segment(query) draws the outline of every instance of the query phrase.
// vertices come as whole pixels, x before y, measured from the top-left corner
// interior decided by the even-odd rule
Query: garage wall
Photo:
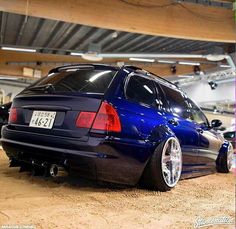
[[[231,130],[235,130],[235,117],[232,115],[219,114],[215,114],[211,112],[204,112],[206,115],[209,121],[213,120],[214,119],[218,119],[222,121],[222,126],[227,127],[225,128],[230,128]]]
[[[217,101],[221,101],[226,100],[235,101],[235,83],[233,82],[218,84],[218,86],[215,90],[211,90],[210,86],[209,86],[208,82],[204,81],[200,81],[190,85],[180,87],[187,93],[188,96],[198,103],[203,102]]]
[[[1,93],[3,97],[1,100],[2,103],[6,103],[10,101],[19,93],[28,85],[21,86],[20,84],[19,86],[9,85],[1,84],[1,81],[0,83],[0,91],[3,93]]]

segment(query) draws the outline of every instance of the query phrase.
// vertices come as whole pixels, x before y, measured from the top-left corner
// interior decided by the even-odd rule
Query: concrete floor
[[[19,173],[19,168],[9,168],[7,159],[4,153],[0,150],[0,229],[2,225],[29,225],[35,228],[100,228],[104,229],[109,228],[153,228],[157,229],[166,228],[193,228],[197,218],[209,219],[213,217],[220,217],[224,216],[232,218],[235,216],[235,178],[232,174],[215,174],[193,179],[180,181],[176,188],[169,192],[163,193],[135,188],[119,188],[97,185],[95,182],[87,181],[73,177],[65,177],[57,179],[46,179],[42,177],[31,177],[29,173]],[[226,226],[220,225],[209,228],[234,228],[233,224]]]

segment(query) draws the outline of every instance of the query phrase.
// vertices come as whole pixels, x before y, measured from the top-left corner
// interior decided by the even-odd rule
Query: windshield
[[[72,92],[91,93],[95,93],[104,94],[116,73],[116,71],[112,70],[97,70],[91,69],[69,70],[69,69],[64,71],[56,73],[53,73],[41,80],[36,84],[35,84],[31,87],[29,89],[31,88],[38,87],[46,85],[52,85],[56,93],[57,92]]]

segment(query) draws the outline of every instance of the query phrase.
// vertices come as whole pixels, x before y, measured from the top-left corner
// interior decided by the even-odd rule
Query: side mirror
[[[217,128],[221,126],[222,124],[222,122],[221,121],[217,119],[213,119],[211,122],[211,127],[213,128]]]

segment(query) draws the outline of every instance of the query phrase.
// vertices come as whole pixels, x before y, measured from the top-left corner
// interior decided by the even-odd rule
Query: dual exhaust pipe
[[[55,164],[52,164],[49,168],[49,173],[51,177],[55,177],[63,175],[61,174],[64,173],[65,169],[64,168],[59,166]]]
[[[33,176],[46,176],[46,177],[50,176],[56,178],[54,177],[60,176],[64,176],[66,171],[64,167],[56,164],[50,164],[47,162],[42,162],[44,163],[35,160],[27,161],[19,160],[12,158],[9,161],[9,167],[20,167],[20,172],[29,171],[31,170]],[[64,163],[65,167],[67,164],[67,160],[65,160]]]
[[[28,171],[32,170],[31,171],[32,176],[43,176],[47,177],[50,176],[54,178],[60,176],[64,176],[65,174],[65,168],[56,164],[49,164],[45,162],[43,163],[36,163],[35,161],[31,161],[31,163],[23,163],[23,164],[19,162],[17,163],[14,161],[10,161],[10,167],[16,167],[20,166],[20,172]]]

